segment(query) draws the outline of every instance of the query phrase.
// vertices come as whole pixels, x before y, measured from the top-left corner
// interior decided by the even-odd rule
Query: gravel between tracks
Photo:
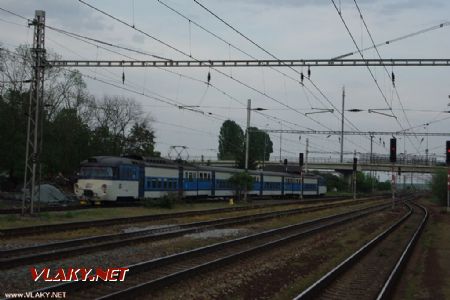
[[[149,243],[138,244],[127,247],[122,247],[118,248],[66,259],[62,258],[58,261],[45,262],[34,265],[35,267],[40,268],[47,267],[53,269],[61,267],[63,268],[74,267],[91,267],[95,268],[100,267],[119,267],[167,255],[221,241],[269,229],[299,222],[310,219],[332,214],[356,209],[355,205],[350,207],[343,207],[288,217],[278,218],[263,222],[255,223],[239,227],[246,230],[241,231],[236,235],[230,237],[210,238],[202,239],[183,237]],[[0,291],[14,292],[32,290],[43,287],[50,285],[40,281],[36,283],[32,282],[30,273],[29,266],[23,266],[6,270],[0,271]]]
[[[157,294],[148,295],[147,299],[272,299],[276,298],[285,299],[291,299],[299,289],[306,287],[314,278],[335,264],[385,228],[404,211],[395,213],[385,212],[378,213],[356,221],[289,244],[284,247],[246,259],[214,272],[209,272],[166,288]]]
[[[194,222],[212,220],[222,218],[242,216],[268,212],[282,211],[301,208],[320,206],[324,204],[319,203],[311,205],[300,204],[278,207],[270,207],[244,211],[229,212],[220,214],[202,215],[187,217],[169,219],[144,222],[140,223],[126,224],[96,227],[85,229],[74,230],[63,232],[59,232],[21,237],[4,239],[0,240],[0,249],[11,249],[20,247],[35,246],[43,244],[74,239],[91,236],[95,236],[107,234],[115,234],[130,231],[142,230],[151,227],[162,227]],[[362,207],[376,203],[381,203],[380,199],[374,201],[369,201],[353,205],[350,207]]]

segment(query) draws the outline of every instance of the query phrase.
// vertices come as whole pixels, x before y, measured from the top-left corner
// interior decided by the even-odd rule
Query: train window
[[[209,181],[211,178],[211,174],[209,173],[207,173],[207,177]]]
[[[166,189],[167,187],[167,183],[164,178],[163,180],[162,178],[163,184],[163,189]]]
[[[161,188],[162,182],[161,184],[161,179],[158,179],[157,182],[157,188]]]
[[[199,173],[199,177],[202,181],[204,173],[202,172]]]
[[[188,179],[189,181],[193,181],[193,179],[192,172],[188,172]]]
[[[172,180],[169,180],[167,183],[167,187],[168,189],[172,189]]]
[[[80,170],[80,177],[85,178],[112,178],[113,176],[113,168],[107,167],[82,167]]]
[[[157,186],[157,179],[152,179],[152,187],[154,190]]]

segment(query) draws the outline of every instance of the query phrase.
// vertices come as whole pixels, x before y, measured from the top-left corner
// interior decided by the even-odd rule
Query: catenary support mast
[[[35,202],[40,202],[40,191],[39,187],[40,175],[40,163],[42,148],[42,119],[43,105],[44,83],[45,61],[45,11],[37,10],[35,13],[35,18],[30,22],[29,26],[34,26],[33,47],[31,51],[33,63],[32,72],[33,77],[31,81],[29,106],[27,118],[27,134],[25,160],[24,185],[22,204],[22,215],[26,212],[29,204],[29,213],[34,214],[34,206]]]

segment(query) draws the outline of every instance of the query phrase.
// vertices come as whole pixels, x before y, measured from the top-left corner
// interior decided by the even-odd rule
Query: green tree
[[[356,187],[358,192],[367,193],[368,193],[372,191],[372,183],[375,189],[376,183],[376,179],[362,172],[357,172],[356,181]]]
[[[448,178],[447,171],[445,170],[439,170],[434,173],[431,180],[430,185],[431,190],[435,198],[440,205],[446,205],[447,197],[447,182]]]
[[[241,200],[241,197],[244,192],[251,190],[251,189],[253,185],[253,177],[251,177],[248,173],[244,172],[239,172],[241,173],[236,173],[234,174],[228,179],[231,184],[236,196],[238,200]]]
[[[7,172],[9,179],[9,184],[10,188],[14,188],[19,182],[23,180],[25,149],[27,121],[29,95],[30,94],[12,90],[8,90],[2,97],[0,94],[0,172]]]
[[[262,162],[263,158],[267,162],[270,158],[270,154],[273,153],[273,143],[270,138],[269,134],[265,132],[260,130],[256,127],[250,127],[249,132],[250,130],[249,143],[250,144],[249,151],[249,156],[253,162],[257,160]]]
[[[52,122],[46,122],[45,127],[43,158],[43,171],[52,177],[59,172],[66,174],[72,174],[78,167],[80,162],[88,157],[89,153],[89,143],[91,132],[87,124],[83,122],[82,118],[78,114],[75,108],[71,109],[62,109],[56,114]]]
[[[347,182],[345,181],[343,176],[339,176],[332,174],[325,173],[321,173],[317,172],[316,174],[321,176],[325,179],[327,186],[327,190],[331,192],[332,191],[342,192],[349,191],[349,187]]]
[[[244,152],[244,133],[240,126],[235,122],[231,120],[226,120],[222,125],[220,131],[219,138],[218,159],[223,160],[237,160],[241,157]]]
[[[249,127],[249,146],[248,169],[255,169],[257,161],[261,161],[264,159],[266,161],[270,159],[270,155],[273,151],[273,144],[268,134],[260,130],[256,127]],[[245,166],[245,143],[243,149],[243,150],[238,160],[238,167],[243,169]]]
[[[391,189],[391,184],[390,180],[387,180],[383,182],[377,182],[376,189],[380,191],[390,191]]]
[[[155,138],[153,130],[149,127],[148,122],[143,121],[139,123],[137,121],[130,130],[130,133],[127,139],[126,151],[130,154],[135,154],[143,156],[155,156],[154,149],[155,142],[154,139]]]

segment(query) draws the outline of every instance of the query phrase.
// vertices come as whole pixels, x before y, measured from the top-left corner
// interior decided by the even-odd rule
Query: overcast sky
[[[184,110],[86,78],[90,92],[97,96],[117,94],[135,98],[153,118],[157,139],[157,149],[166,155],[171,144],[187,146],[191,157],[197,156],[216,157],[218,145],[218,132],[224,119],[233,119],[244,128],[246,117],[245,106],[248,98],[252,100],[252,106],[265,108],[264,116],[252,112],[251,126],[272,129],[340,129],[340,116],[337,112],[311,115],[312,121],[299,113],[313,112],[311,108],[332,108],[308,80],[304,89],[299,83],[299,74],[287,68],[277,68],[289,77],[267,68],[225,68],[219,70],[254,88],[250,89],[211,69],[211,87],[205,84],[208,68],[168,69],[174,74],[160,69],[148,68],[143,69],[125,69],[126,88],[147,94],[163,96],[186,105],[198,105],[203,114]],[[281,59],[327,59],[357,50],[331,1],[295,0],[238,0],[224,1],[198,0],[204,5],[268,51]],[[191,23],[156,0],[85,0],[90,4],[134,26],[138,29],[198,59],[249,59],[245,54],[236,50],[233,46],[256,58],[267,59],[272,58],[219,21],[192,0],[165,0],[161,1],[191,19]],[[383,68],[373,68],[373,73],[401,125],[393,118],[366,112],[354,113],[346,112],[347,119],[361,131],[395,131],[435,121],[428,126],[420,126],[414,131],[448,132],[450,120],[436,121],[450,116],[439,111],[449,110],[450,67],[389,67],[387,71],[395,73],[397,90],[408,117],[407,121],[392,85]],[[0,6],[32,19],[35,9],[46,10],[47,17],[46,24],[75,33],[172,59],[184,59],[188,58],[141,33],[114,20],[75,0],[0,0]],[[375,1],[358,0],[363,16],[376,43],[389,40],[449,21],[450,2],[442,0],[423,1],[415,0]],[[342,86],[346,87],[346,109],[386,109],[388,106],[366,68],[340,67],[311,68],[311,80],[337,108],[341,110]],[[450,58],[450,25],[378,48],[383,58]],[[46,47],[61,55],[63,59],[112,59],[121,60],[126,58],[47,29],[46,34]],[[32,30],[25,26],[25,21],[0,11],[0,40],[8,49],[32,41]],[[372,45],[357,11],[354,0],[335,0],[359,47],[364,48]],[[283,134],[281,146],[281,157],[297,157],[297,152],[304,152],[306,136]],[[309,136],[311,151],[339,151],[338,136]],[[121,85],[122,69],[79,69],[84,74]],[[398,151],[424,155],[427,142],[413,137],[404,141],[400,135]],[[366,137],[348,137],[345,142],[345,151],[370,152],[370,139]],[[444,154],[446,137],[428,139],[430,153]],[[275,146],[272,157],[279,158],[280,134],[270,134]],[[152,59],[151,57],[107,47],[136,59]],[[388,154],[388,148],[375,143],[373,152]],[[226,41],[221,41],[196,26],[194,21]],[[375,51],[366,51],[365,58],[377,58]],[[381,136],[382,141],[389,144],[389,137]],[[282,106],[277,102],[282,102],[295,110]],[[312,154],[311,156],[331,156],[328,154]],[[353,129],[346,123],[346,130]],[[214,118],[208,117],[208,112],[212,113]]]

